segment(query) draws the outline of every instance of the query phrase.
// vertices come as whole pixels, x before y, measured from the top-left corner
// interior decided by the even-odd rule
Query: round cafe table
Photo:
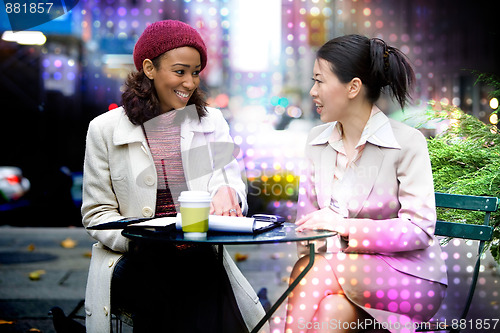
[[[315,258],[315,245],[314,240],[322,239],[336,235],[335,232],[320,230],[309,230],[301,232],[296,231],[296,225],[292,223],[284,223],[274,228],[264,232],[255,234],[249,233],[231,233],[213,232],[209,231],[205,237],[197,238],[187,237],[185,233],[172,227],[158,227],[150,228],[135,226],[126,227],[122,232],[123,236],[140,243],[141,242],[171,243],[178,244],[210,244],[218,246],[218,259],[222,268],[223,252],[223,245],[229,245],[256,244],[268,244],[284,242],[298,242],[307,241],[309,248],[309,261],[306,267],[292,283],[251,332],[258,332],[262,327],[294,289],[313,266]]]

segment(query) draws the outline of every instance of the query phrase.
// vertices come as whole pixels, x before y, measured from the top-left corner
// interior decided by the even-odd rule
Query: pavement
[[[60,306],[66,314],[71,314],[75,320],[84,323],[83,303],[88,269],[90,261],[91,246],[95,241],[80,227],[49,228],[0,226],[0,332],[56,332],[48,312],[54,306]],[[264,287],[268,289],[268,297],[272,304],[287,287],[288,277],[297,258],[295,244],[282,244],[271,244],[228,246],[228,250],[233,257],[247,258],[236,263],[257,292]],[[500,269],[488,253],[482,261],[482,268],[475,295],[464,332],[500,332],[499,312],[500,302]],[[449,271],[449,283],[448,294],[440,310],[435,317],[441,321],[445,319],[449,323],[460,315],[460,306],[463,306],[476,252],[476,244],[453,239],[444,249]],[[283,304],[271,320],[271,333],[284,332],[285,307]],[[123,333],[132,332],[132,328],[124,325]],[[487,322],[491,328],[485,330]]]

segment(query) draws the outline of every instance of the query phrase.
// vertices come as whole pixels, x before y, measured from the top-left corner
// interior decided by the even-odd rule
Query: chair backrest
[[[436,192],[435,195],[436,202],[436,206],[446,208],[460,209],[467,210],[489,212],[495,212],[498,208],[499,202],[499,198],[494,197],[463,195],[449,194]]]
[[[470,239],[479,241],[478,254],[465,304],[462,311],[459,322],[465,321],[472,301],[480,269],[481,255],[486,241],[490,241],[493,237],[493,228],[489,226],[490,214],[498,210],[499,202],[499,198],[493,197],[458,195],[441,193],[435,192],[436,207],[484,212],[484,220],[482,225],[476,225],[457,222],[439,221],[436,224],[435,235],[456,238]],[[461,329],[459,326],[447,325],[446,329],[437,328],[439,329],[426,329],[420,328],[416,332],[439,331],[450,331],[450,333],[459,333]]]
[[[498,209],[499,203],[499,199],[495,197],[460,195],[442,193],[435,192],[436,206],[437,207],[484,212],[485,214],[483,225],[477,225],[444,221],[437,221],[435,233],[436,235],[457,238],[471,239],[475,240],[486,241],[491,240],[493,235],[493,228],[489,226],[490,214]]]

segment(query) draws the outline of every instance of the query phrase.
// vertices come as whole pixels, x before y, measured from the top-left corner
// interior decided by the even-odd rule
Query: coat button
[[[144,217],[152,217],[153,215],[153,211],[150,207],[146,206],[144,208],[143,206],[142,213]]]
[[[146,185],[151,186],[155,184],[155,179],[154,177],[150,175],[146,175],[144,178],[144,181]]]
[[[111,257],[108,262],[108,267],[112,267],[114,263],[114,261]]]

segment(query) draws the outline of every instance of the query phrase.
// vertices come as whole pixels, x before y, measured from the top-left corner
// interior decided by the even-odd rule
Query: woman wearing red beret
[[[147,27],[136,43],[133,56],[137,72],[132,73],[127,80],[123,94],[123,106],[99,116],[90,123],[87,136],[84,170],[82,216],[85,227],[130,217],[159,217],[175,215],[178,207],[177,199],[180,192],[186,190],[208,191],[212,194],[211,214],[241,216],[247,209],[246,190],[237,161],[230,157],[223,170],[209,161],[201,161],[196,154],[185,154],[195,147],[209,147],[213,142],[233,143],[227,123],[219,110],[208,107],[199,88],[200,80],[199,74],[206,67],[207,57],[205,44],[195,29],[179,21],[166,20],[154,23]],[[136,245],[121,235],[121,230],[87,230],[98,241],[93,248],[86,293],[86,323],[88,332],[109,333],[111,310],[120,308],[131,313],[134,321],[134,332],[161,332],[168,328],[168,332],[217,332],[217,319],[222,315],[224,325],[223,332],[249,332],[263,316],[264,311],[253,289],[225,251],[224,256],[224,268],[223,281],[218,281],[215,274],[210,274],[217,266],[215,250],[210,246],[157,246],[145,244]],[[217,286],[221,286],[224,299],[222,313],[217,304]]]

